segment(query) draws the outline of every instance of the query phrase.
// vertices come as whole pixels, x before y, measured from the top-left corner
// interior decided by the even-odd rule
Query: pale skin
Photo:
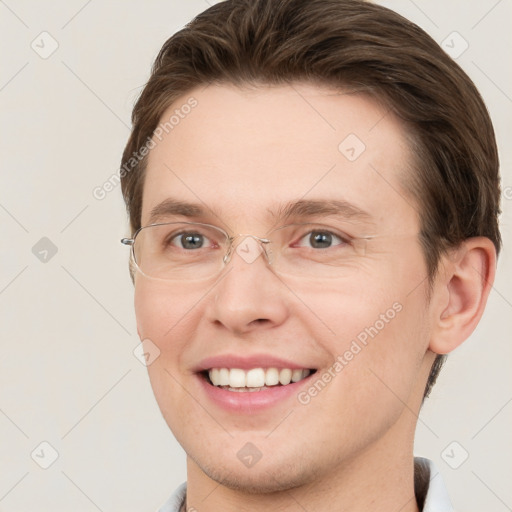
[[[164,418],[187,454],[187,508],[199,511],[347,511],[417,512],[413,484],[413,439],[424,388],[435,354],[451,352],[471,334],[482,314],[494,277],[496,258],[493,244],[485,237],[470,238],[456,251],[444,256],[428,302],[425,259],[417,238],[420,224],[417,204],[400,183],[400,173],[410,172],[412,163],[400,122],[371,100],[362,96],[342,94],[315,85],[295,85],[242,90],[230,85],[197,88],[172,105],[161,119],[165,119],[192,95],[199,104],[150,152],[143,194],[142,226],[147,225],[151,209],[170,196],[216,210],[193,220],[263,237],[279,221],[267,212],[287,202],[302,199],[344,199],[371,214],[371,222],[336,220],[355,236],[376,235],[363,255],[352,261],[342,278],[320,285],[310,281],[276,275],[262,257],[249,265],[236,254],[222,275],[201,283],[167,284],[135,273],[135,305],[139,337],[151,339],[161,350],[160,357],[148,367],[151,384]],[[397,301],[403,308],[378,334],[307,406],[298,402],[295,396],[253,415],[233,414],[209,402],[192,369],[203,357],[221,354],[269,354],[295,361],[322,374],[347,349],[354,338]],[[351,132],[364,142],[366,149],[355,161],[349,161],[337,147]],[[259,462],[248,469],[235,454],[249,441],[264,454]]]

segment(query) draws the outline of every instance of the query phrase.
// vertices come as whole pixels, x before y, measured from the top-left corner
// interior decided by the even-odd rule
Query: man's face
[[[329,225],[355,238],[369,237],[362,252],[339,252],[343,262],[332,276],[313,279],[305,275],[276,274],[262,255],[250,263],[236,250],[223,273],[208,280],[158,281],[137,273],[135,283],[135,307],[140,338],[149,339],[160,349],[160,355],[148,368],[152,387],[165,420],[188,455],[190,466],[227,485],[261,492],[293,487],[333,473],[378,450],[381,455],[396,449],[396,440],[411,439],[421,396],[432,359],[427,357],[430,324],[425,263],[418,240],[419,218],[414,201],[404,191],[399,176],[410,171],[410,159],[400,123],[372,101],[359,95],[337,93],[319,87],[299,85],[243,90],[227,85],[196,89],[175,104],[162,116],[163,123],[193,95],[198,104],[174,126],[150,152],[144,188],[142,226],[149,224],[151,210],[168,198],[197,204],[205,210],[199,217],[161,216],[158,222],[185,221],[208,223],[240,233],[265,237],[271,229],[284,224],[309,222]],[[211,385],[200,370],[214,368],[268,368],[317,370],[299,382],[256,391],[231,391]],[[297,201],[345,201],[368,215],[349,215],[346,208],[338,216],[305,211],[286,219],[279,217],[279,207]],[[299,259],[309,251],[333,250],[311,245],[311,238],[303,237],[304,245],[291,247]]]

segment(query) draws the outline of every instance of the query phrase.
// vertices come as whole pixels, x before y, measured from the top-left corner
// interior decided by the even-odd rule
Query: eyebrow
[[[291,218],[305,218],[323,215],[326,216],[334,216],[355,221],[373,224],[373,217],[367,212],[353,204],[344,200],[326,199],[309,200],[302,199],[294,201],[290,201],[278,207],[276,211],[267,208],[268,213],[274,218],[280,220],[288,220]],[[181,216],[189,218],[205,217],[212,214],[220,218],[222,214],[212,208],[208,208],[198,203],[193,203],[172,198],[167,198],[151,209],[149,217],[149,224],[153,224],[173,216]]]
[[[198,217],[204,215],[205,209],[202,205],[178,200],[171,198],[167,198],[151,209],[149,217],[149,223],[151,224],[164,219],[166,217],[176,215],[188,217]]]
[[[311,217],[319,215],[323,215],[336,216],[344,218],[368,223],[372,222],[373,218],[370,214],[350,202],[343,200],[328,199],[322,200],[306,200],[302,199],[297,201],[291,201],[279,207],[275,213],[269,210],[271,215],[280,219],[288,219],[292,217]]]

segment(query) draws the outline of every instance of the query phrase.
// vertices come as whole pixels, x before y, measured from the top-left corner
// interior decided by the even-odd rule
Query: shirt
[[[433,462],[425,458],[415,457],[415,493],[420,506],[423,501],[422,512],[454,512],[445,486],[442,477]],[[184,505],[186,496],[186,481],[179,486],[165,503],[157,512],[180,512],[180,508]]]

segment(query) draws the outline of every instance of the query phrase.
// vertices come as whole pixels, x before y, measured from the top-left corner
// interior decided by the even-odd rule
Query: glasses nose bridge
[[[266,259],[269,264],[272,264],[272,252],[267,250],[266,246],[271,244],[271,240],[267,238],[263,238],[252,234],[240,233],[233,236],[228,237],[228,246],[227,251],[223,258],[224,264],[228,264],[231,259],[233,253],[233,249],[240,246],[244,239],[248,237],[252,239],[258,244],[260,251],[264,254]],[[250,253],[252,249],[246,245],[245,250],[241,248],[240,252],[245,253]],[[235,244],[235,242],[242,237],[242,242]],[[244,260],[248,261],[244,255],[240,254]],[[251,257],[251,260],[256,259],[256,258]]]

